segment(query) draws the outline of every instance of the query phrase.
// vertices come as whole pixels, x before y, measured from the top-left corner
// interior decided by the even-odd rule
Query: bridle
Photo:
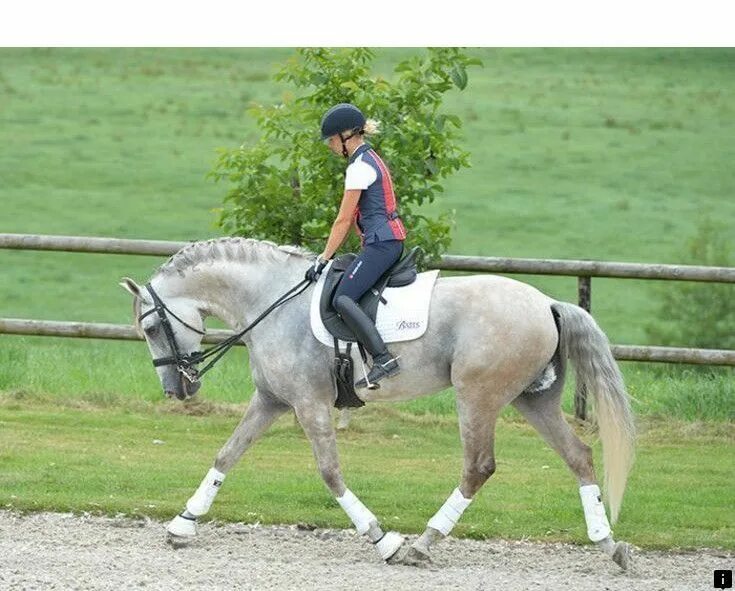
[[[152,364],[156,367],[167,365],[176,365],[179,372],[190,382],[198,381],[201,374],[194,367],[199,361],[199,357],[203,353],[198,351],[185,355],[181,354],[169,319],[167,314],[189,329],[203,336],[207,333],[198,329],[184,321],[168,308],[155,291],[150,283],[145,286],[153,301],[154,307],[138,317],[139,323],[148,316],[154,313],[158,314],[165,335],[173,355],[154,359]]]
[[[276,308],[299,295],[307,288],[311,281],[305,279],[288,291],[244,329],[210,348],[205,351],[196,351],[189,354],[181,354],[168,315],[171,316],[184,326],[200,335],[205,336],[206,332],[198,329],[184,321],[168,308],[149,282],[145,286],[153,301],[155,306],[138,317],[138,323],[151,314],[157,313],[160,319],[162,327],[172,353],[171,356],[152,359],[153,365],[157,367],[168,365],[176,365],[176,369],[190,382],[197,382],[232,347],[250,330],[254,327]],[[214,358],[203,368],[198,370],[196,365],[212,357]]]

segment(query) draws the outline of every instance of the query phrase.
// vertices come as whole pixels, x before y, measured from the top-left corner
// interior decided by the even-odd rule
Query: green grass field
[[[473,166],[448,181],[445,194],[427,211],[457,210],[451,254],[678,263],[699,222],[706,217],[733,228],[735,219],[735,49],[477,50],[485,65],[471,71],[468,89],[449,93],[445,109],[461,116]],[[226,189],[206,179],[219,147],[233,147],[257,138],[255,123],[244,111],[252,101],[272,103],[291,90],[270,77],[292,49],[0,49],[0,232],[84,235],[177,240],[203,239],[221,235],[213,223]],[[201,397],[230,409],[210,416],[184,417],[169,412],[143,344],[0,336],[0,506],[138,512],[167,516],[180,508],[235,423],[234,412],[251,396],[246,352],[238,349],[208,376]],[[641,364],[622,364],[635,409],[647,425],[670,420],[656,435],[645,434],[619,531],[643,546],[735,546],[732,515],[734,385],[732,370],[681,373]],[[460,467],[451,391],[366,415],[342,445],[349,481],[384,516],[401,515],[401,529],[416,532],[453,487]],[[123,275],[144,281],[164,260],[151,257],[0,251],[0,317],[129,323],[130,299],[116,284]],[[459,534],[582,540],[584,536],[575,486],[558,458],[510,411],[501,423],[501,469]],[[348,525],[319,482],[305,441],[293,424],[285,423],[252,452],[216,506],[215,519],[279,521]],[[645,324],[657,321],[657,282],[594,279],[592,311],[614,343],[646,344]],[[576,301],[574,278],[521,277],[557,299]],[[416,50],[380,49],[375,70],[388,77],[395,62]],[[148,446],[157,428],[171,434],[165,446]],[[431,471],[431,457],[446,464],[447,471]],[[564,409],[571,411],[571,392],[567,391]]]
[[[448,93],[446,109],[461,115],[473,166],[448,181],[445,196],[431,208],[458,212],[451,253],[676,263],[700,216],[708,215],[726,224],[735,224],[735,76],[735,49],[522,50],[474,50],[486,65],[471,70],[468,89]],[[256,49],[113,49],[1,49],[0,54],[0,198],[3,205],[1,231],[190,240],[219,235],[211,209],[220,206],[226,188],[205,179],[219,147],[233,147],[257,138],[257,127],[244,110],[251,101],[274,102],[291,90],[270,77],[292,50]],[[147,278],[159,261],[145,258],[0,251],[4,279],[0,291],[3,315],[124,322],[129,318],[124,294],[113,289],[122,273]],[[614,342],[644,342],[643,326],[654,310],[651,281],[594,280],[592,309]],[[575,300],[575,279],[528,278],[555,297]],[[412,50],[379,50],[376,71],[389,76],[392,65]],[[28,297],[29,286],[38,286],[33,298]]]
[[[448,93],[446,109],[462,116],[473,167],[448,180],[446,194],[428,209],[457,211],[452,253],[661,262],[680,262],[685,243],[703,215],[727,225],[735,225],[735,150],[734,49],[473,50],[486,64],[472,70],[468,89]],[[0,173],[1,231],[191,240],[219,235],[211,210],[220,205],[226,188],[206,180],[218,147],[232,147],[257,138],[257,128],[244,109],[253,101],[275,102],[291,89],[270,79],[280,63],[294,52],[288,49],[112,49],[1,49],[0,58]],[[0,251],[0,316],[129,323],[129,296],[116,286],[123,274],[144,281],[163,260],[147,257]],[[35,361],[0,379],[8,388],[25,388],[51,378],[69,392],[118,383],[129,391],[148,387],[147,383],[131,385],[125,358],[129,345],[34,340],[30,353],[25,340],[0,335],[0,357]],[[658,282],[598,279],[593,281],[593,313],[614,343],[646,343],[645,324],[656,321]],[[558,299],[576,300],[575,278],[521,277]],[[376,72],[388,76],[396,62],[415,50],[377,50]],[[659,391],[659,373],[627,366],[626,374]],[[732,407],[713,404],[705,414],[675,414],[685,418],[733,417]],[[731,371],[723,373],[715,400],[726,398]],[[89,366],[103,366],[108,371],[102,378]],[[702,390],[710,392],[713,381],[702,380]]]

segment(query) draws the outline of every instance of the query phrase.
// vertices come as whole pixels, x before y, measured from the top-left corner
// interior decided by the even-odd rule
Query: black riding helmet
[[[345,142],[356,134],[363,134],[366,121],[365,117],[359,109],[353,105],[348,103],[342,103],[333,107],[326,113],[322,119],[321,125],[322,141],[332,136],[338,135],[342,145],[342,155],[348,159],[348,151]],[[350,135],[344,136],[343,131],[351,131]]]
[[[348,103],[341,103],[331,108],[323,117],[321,123],[321,128],[322,140],[348,130],[355,132],[359,132],[365,125],[366,119],[362,112],[355,106]]]

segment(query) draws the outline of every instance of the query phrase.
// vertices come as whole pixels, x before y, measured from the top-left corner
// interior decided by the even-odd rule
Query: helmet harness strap
[[[343,136],[342,132],[338,133],[342,146],[342,154],[345,159],[349,158],[349,154],[346,145],[346,141],[350,139],[356,135],[364,135],[365,132],[364,129],[359,129],[355,128],[349,136]]]

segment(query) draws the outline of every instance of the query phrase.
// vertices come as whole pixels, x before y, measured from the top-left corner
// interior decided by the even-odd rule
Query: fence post
[[[591,312],[591,276],[578,276],[578,305],[588,312]],[[586,421],[586,411],[587,391],[584,385],[577,383],[575,393],[574,399],[575,417],[582,421]]]

